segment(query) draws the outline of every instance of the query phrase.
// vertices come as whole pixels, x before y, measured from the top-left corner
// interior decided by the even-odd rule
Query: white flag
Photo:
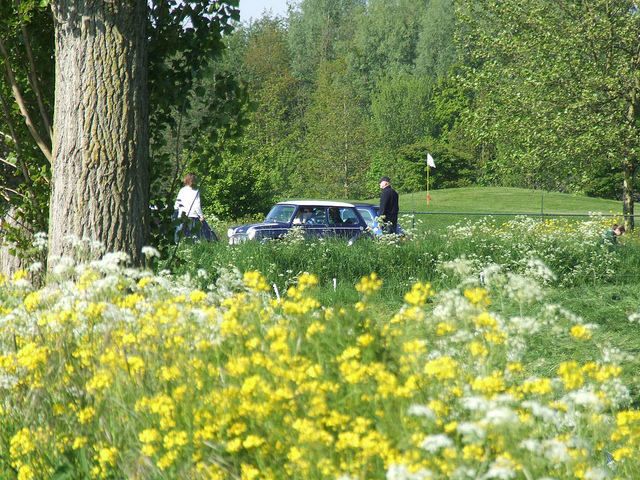
[[[428,152],[427,157],[427,165],[430,167],[435,168],[436,166],[434,161],[431,155]]]

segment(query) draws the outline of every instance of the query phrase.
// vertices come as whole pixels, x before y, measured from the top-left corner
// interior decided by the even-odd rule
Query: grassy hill
[[[566,215],[571,216],[582,215],[586,217],[593,212],[608,216],[622,216],[622,202],[576,195],[517,188],[495,187],[470,187],[429,191],[431,199],[428,203],[426,191],[400,195],[400,205],[401,215],[416,212],[416,224],[422,223],[428,229],[440,229],[466,219],[473,220],[482,216],[495,215],[506,221],[517,215],[546,215],[559,216]],[[399,222],[405,227],[412,227],[417,225],[407,225],[406,217]],[[378,198],[367,200],[376,204]]]
[[[606,214],[618,214],[622,212],[622,202],[562,193],[516,188],[494,187],[470,187],[452,189],[430,190],[429,194],[431,199],[427,205],[426,191],[400,195],[400,209],[404,212],[456,212],[489,213],[540,214],[542,211],[546,214],[588,214],[594,212]]]

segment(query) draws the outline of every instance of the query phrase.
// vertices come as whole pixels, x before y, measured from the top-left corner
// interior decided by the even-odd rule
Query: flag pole
[[[426,187],[427,195],[427,205],[429,205],[429,198],[430,200],[429,191],[429,184],[430,168],[431,168],[428,164],[427,167],[427,183]]]

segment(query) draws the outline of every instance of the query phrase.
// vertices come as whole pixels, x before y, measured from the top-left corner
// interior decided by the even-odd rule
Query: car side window
[[[345,208],[342,212],[342,217],[344,225],[345,224],[351,225],[360,223],[359,222],[359,221],[354,210],[349,208]]]
[[[334,207],[330,207],[328,210],[329,224],[332,225],[341,225],[344,223],[342,217],[340,208]]]
[[[324,207],[312,207],[312,213],[309,219],[306,223],[309,225],[318,225],[327,223],[326,218],[325,211]]]
[[[359,212],[369,227],[372,227],[374,223],[374,220],[372,215],[369,210],[365,209],[359,209]]]

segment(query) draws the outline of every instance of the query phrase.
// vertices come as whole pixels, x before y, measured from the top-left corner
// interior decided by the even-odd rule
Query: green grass
[[[427,205],[426,192],[420,192],[400,195],[400,208],[402,212],[435,212],[508,213],[537,215],[541,213],[550,214],[588,214],[592,212],[598,212],[606,214],[618,213],[622,212],[622,202],[595,198],[576,195],[517,188],[495,187],[469,187],[465,188],[434,190],[429,191],[431,199]],[[371,203],[377,199],[370,199]]]
[[[618,201],[554,192],[518,188],[496,187],[468,187],[464,188],[433,190],[429,192],[431,199],[427,204],[427,195],[426,191],[400,195],[399,202],[401,217],[400,222],[404,228],[412,228],[441,230],[466,218],[476,219],[484,215],[497,214],[502,221],[514,218],[505,214],[538,216],[542,214],[552,216],[561,215],[582,215],[587,216],[591,213],[620,216],[622,211],[622,203]],[[359,201],[377,204],[380,196]],[[220,230],[223,234],[231,223],[225,221]],[[415,223],[405,215],[417,212]],[[348,202],[353,200],[341,199]]]

